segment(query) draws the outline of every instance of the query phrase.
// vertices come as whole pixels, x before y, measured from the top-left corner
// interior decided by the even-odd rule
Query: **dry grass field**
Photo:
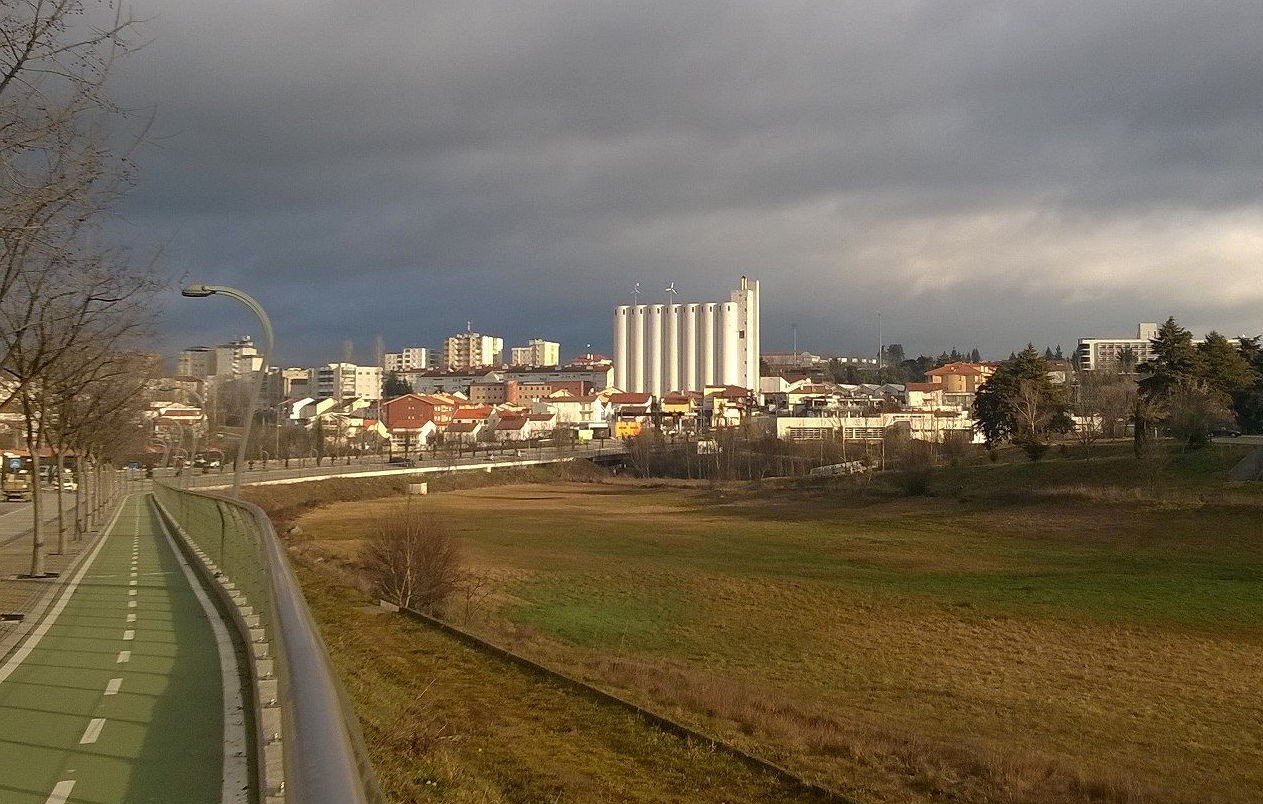
[[[477,593],[450,603],[449,620],[868,801],[1258,801],[1263,794],[1263,490],[1220,479],[1234,456],[1221,449],[1144,464],[1122,456],[941,470],[932,480],[937,496],[906,498],[889,489],[828,485],[713,488],[672,482],[580,482],[474,488],[433,495],[419,502],[461,533],[468,565],[482,582]],[[351,562],[367,522],[386,500],[341,503],[303,515],[298,553],[329,567]]]

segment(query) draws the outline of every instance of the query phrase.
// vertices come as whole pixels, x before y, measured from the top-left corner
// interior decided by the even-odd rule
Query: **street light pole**
[[[246,447],[248,443],[260,391],[262,377],[267,368],[274,346],[273,332],[270,320],[261,305],[248,294],[232,287],[202,284],[188,286],[181,291],[183,296],[193,298],[202,298],[213,295],[222,295],[231,297],[240,302],[256,315],[261,325],[264,338],[264,347],[260,371],[252,378],[250,396],[237,456],[232,490],[233,496],[240,496],[241,474],[245,461]]]

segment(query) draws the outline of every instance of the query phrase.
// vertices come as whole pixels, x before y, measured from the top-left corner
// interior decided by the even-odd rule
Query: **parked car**
[[[1218,428],[1214,428],[1210,432],[1211,437],[1227,437],[1236,438],[1242,435],[1241,431],[1231,428],[1222,427]]]
[[[78,487],[77,481],[71,477],[67,477],[62,480],[61,487],[62,491],[77,491]]]
[[[387,459],[386,465],[404,467],[414,467],[417,465],[415,460],[411,458],[398,456]]]

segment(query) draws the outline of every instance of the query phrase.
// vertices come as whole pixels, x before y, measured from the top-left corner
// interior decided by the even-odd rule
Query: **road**
[[[333,475],[353,475],[365,473],[424,474],[450,470],[481,468],[489,464],[504,467],[564,461],[574,458],[609,456],[625,452],[621,444],[610,444],[602,448],[580,448],[562,447],[524,448],[517,452],[485,452],[457,457],[440,456],[436,459],[420,459],[413,468],[388,463],[378,459],[357,461],[347,464],[341,460],[327,461],[320,466],[313,466],[309,458],[302,467],[277,468],[278,462],[269,462],[269,468],[264,469],[261,464],[256,464],[257,468],[243,472],[242,484],[272,482]],[[177,484],[200,488],[216,488],[232,485],[231,468],[224,471],[203,474],[198,470],[184,470]],[[169,468],[155,471],[155,477],[172,478],[174,473]]]

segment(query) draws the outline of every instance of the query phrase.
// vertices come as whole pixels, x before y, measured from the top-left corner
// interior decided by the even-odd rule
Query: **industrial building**
[[[727,302],[619,305],[614,311],[615,386],[625,391],[650,393],[659,397],[671,391],[702,391],[708,386],[736,386],[758,391],[759,383],[759,355],[760,311],[759,282],[743,276]]]

